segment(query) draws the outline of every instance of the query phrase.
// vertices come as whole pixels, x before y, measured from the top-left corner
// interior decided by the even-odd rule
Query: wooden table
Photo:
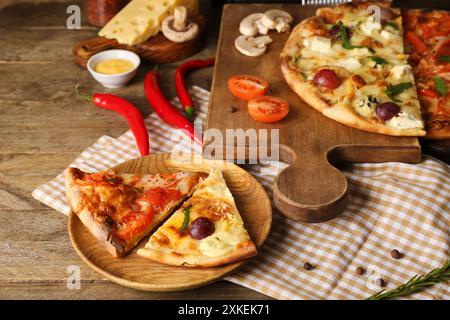
[[[83,1],[64,0],[57,3],[32,6],[14,5],[0,10],[0,299],[240,299],[264,299],[268,297],[248,289],[223,281],[195,290],[171,293],[148,293],[122,287],[101,278],[78,258],[70,243],[66,229],[67,217],[34,200],[31,196],[32,190],[51,179],[60,172],[84,149],[103,135],[120,136],[128,127],[121,118],[110,112],[90,107],[75,95],[74,86],[80,80],[89,89],[101,91],[105,90],[94,81],[86,71],[73,64],[71,50],[74,43],[95,35],[96,29],[88,25],[83,13],[81,30],[67,30],[65,26],[67,5]],[[196,57],[203,58],[214,56],[220,15],[217,8],[211,8],[208,1],[204,1],[202,9],[209,18],[207,45]],[[115,92],[139,106],[146,115],[150,112],[143,94],[143,77],[146,71],[144,67],[132,84]],[[67,269],[71,264],[81,267],[81,290],[70,290],[66,288]],[[168,97],[175,96],[172,80],[175,65],[162,66],[162,85]],[[209,90],[212,76],[212,68],[196,72],[188,81]]]

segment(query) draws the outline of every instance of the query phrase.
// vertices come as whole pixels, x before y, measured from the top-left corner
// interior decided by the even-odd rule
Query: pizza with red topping
[[[194,172],[182,172],[152,175],[140,175],[121,173],[117,173],[111,170],[95,173],[88,173],[75,168],[69,168],[66,173],[65,183],[68,202],[73,211],[90,232],[103,243],[109,252],[115,256],[122,256],[134,247],[180,205],[180,203],[192,194],[205,174]]]
[[[427,133],[425,138],[432,139],[450,139],[450,91],[449,87],[450,81],[450,12],[446,11],[431,10],[403,10],[403,17],[405,33],[406,50],[410,54],[409,61],[413,68],[418,93],[422,108],[422,112],[425,123]]]

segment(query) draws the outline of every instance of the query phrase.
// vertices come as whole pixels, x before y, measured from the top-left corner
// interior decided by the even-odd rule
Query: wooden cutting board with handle
[[[234,41],[239,35],[239,22],[249,14],[276,8],[289,12],[294,18],[293,27],[303,19],[314,15],[317,7],[294,4],[271,5],[267,4],[230,4],[224,6],[208,117],[206,129],[217,129],[226,138],[226,129],[255,129],[258,134],[258,144],[251,144],[247,141],[234,143],[235,148],[232,154],[226,154],[226,147],[232,145],[234,141],[227,141],[223,144],[215,135],[216,131],[206,131],[204,141],[204,155],[209,156],[205,151],[214,149],[214,157],[220,158],[251,159],[255,158],[266,159],[265,154],[254,156],[263,147],[279,146],[279,159],[290,164],[274,180],[273,193],[275,205],[286,216],[301,222],[321,222],[334,218],[346,208],[349,190],[346,178],[334,165],[340,162],[382,162],[395,161],[417,163],[421,158],[421,149],[416,137],[394,137],[360,131],[338,123],[324,116],[301,100],[286,84],[280,70],[279,55],[288,37],[287,33],[279,34],[272,30],[269,34],[273,41],[264,55],[257,57],[247,57],[238,52],[234,46]],[[290,111],[287,117],[281,121],[273,124],[256,123],[249,115],[246,109],[246,103],[232,96],[227,89],[227,78],[237,74],[259,75],[270,82],[270,94],[289,100]],[[273,130],[279,130],[279,142],[269,137]],[[264,140],[265,135],[259,136],[263,129],[268,129],[268,138]],[[231,105],[238,109],[234,112],[229,112]],[[239,156],[240,150],[246,154]]]

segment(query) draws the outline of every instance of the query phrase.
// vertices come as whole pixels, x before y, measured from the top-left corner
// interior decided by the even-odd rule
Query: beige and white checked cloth
[[[257,256],[237,272],[225,279],[279,299],[363,299],[380,290],[375,281],[380,277],[386,281],[388,290],[407,281],[415,274],[423,274],[443,264],[450,255],[450,166],[424,155],[422,162],[414,165],[401,163],[359,164],[348,165],[344,172],[350,183],[350,197],[347,210],[334,220],[319,224],[303,224],[291,221],[275,211],[271,234]],[[132,133],[128,131],[117,139],[105,135],[86,150],[71,164],[87,171],[99,171],[139,156]],[[34,198],[65,214],[69,212],[64,193],[64,179],[62,173],[54,179],[33,191]],[[172,130],[152,114],[145,120],[150,132],[152,153],[169,152],[179,141],[170,140]],[[266,165],[247,165],[246,169],[260,181],[271,195],[271,185],[274,177],[286,165],[277,163]],[[450,299],[450,287],[448,283],[441,283],[410,297],[416,299]],[[209,92],[194,85],[190,91],[197,106],[197,119],[204,121],[208,106]],[[392,249],[397,249],[404,255],[399,261],[389,256]],[[363,275],[359,275],[354,271],[360,265],[368,271]],[[309,271],[303,268],[304,262],[309,262],[315,267]],[[178,100],[174,98],[173,103],[179,107]]]

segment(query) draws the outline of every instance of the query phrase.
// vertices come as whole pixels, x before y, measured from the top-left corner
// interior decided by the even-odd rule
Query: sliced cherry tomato
[[[248,111],[251,117],[255,120],[260,122],[269,123],[280,121],[282,119],[287,115],[289,111],[289,107],[288,102],[280,98],[275,97],[271,96],[259,96],[248,101]]]
[[[141,234],[147,227],[151,222],[154,216],[154,212],[153,208],[149,207],[145,211],[139,210],[131,210],[126,213],[122,216],[120,221],[121,225],[115,232],[115,235],[119,238],[125,241],[129,241],[133,239],[137,235]]]
[[[269,84],[267,81],[260,77],[248,75],[238,75],[231,77],[228,81],[228,87],[231,93],[235,96],[243,100],[247,101],[258,96],[266,94],[269,88]]]
[[[160,210],[169,202],[173,200],[177,199],[181,197],[180,191],[173,189],[166,189],[159,187],[157,187],[146,192],[141,195],[138,200],[140,201],[144,201],[148,203],[153,207]]]
[[[428,97],[433,98],[437,98],[438,96],[438,95],[434,90],[430,89],[419,89],[417,90],[419,95]]]
[[[415,33],[411,31],[407,31],[405,35],[406,39],[414,48],[418,53],[424,53],[428,51],[428,49],[426,45],[423,42]]]

